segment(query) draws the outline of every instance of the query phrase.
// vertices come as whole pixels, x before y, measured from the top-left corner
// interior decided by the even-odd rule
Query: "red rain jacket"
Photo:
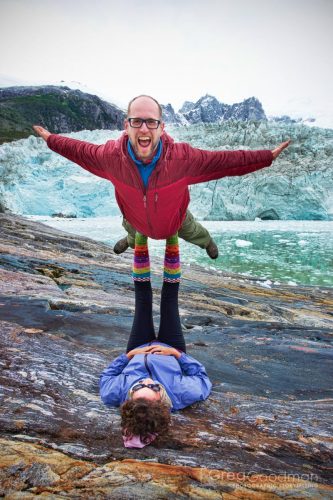
[[[241,176],[271,165],[273,158],[271,150],[241,151],[210,151],[194,148],[186,143],[175,143],[172,138],[165,133],[161,137],[163,144],[162,155],[150,176],[147,189],[144,185],[137,167],[128,154],[127,149],[128,134],[124,133],[118,140],[109,140],[105,145],[98,145],[54,134],[50,135],[47,141],[49,148],[76,163],[93,174],[111,181],[114,185],[116,198],[120,209],[125,218],[135,229],[151,238],[158,239],[165,239],[178,231],[185,218],[190,199],[188,185],[219,179],[226,176]]]

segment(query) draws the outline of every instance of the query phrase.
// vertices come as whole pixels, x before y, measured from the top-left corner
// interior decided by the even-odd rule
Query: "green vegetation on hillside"
[[[59,93],[45,93],[30,95],[20,95],[0,99],[0,143],[7,142],[27,137],[33,133],[32,129],[32,125],[37,124],[41,125],[55,133],[64,133],[88,129],[88,130],[108,128],[112,129],[117,128],[117,124],[118,118],[117,113],[112,113],[112,109],[108,110],[105,106],[112,107],[97,97],[92,95],[87,98],[85,93],[81,96],[74,91]]]

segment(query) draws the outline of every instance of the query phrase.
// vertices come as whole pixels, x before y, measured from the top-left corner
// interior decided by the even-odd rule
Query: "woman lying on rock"
[[[202,364],[186,354],[186,346],[181,327],[178,305],[178,293],[180,278],[180,268],[178,238],[177,234],[167,240],[164,265],[164,274],[161,301],[159,336],[155,336],[152,313],[152,291],[150,279],[150,268],[147,238],[137,232],[135,240],[133,275],[135,290],[135,314],[126,353],[117,357],[100,376],[100,392],[103,402],[110,406],[121,406],[123,440],[126,447],[141,448],[149,444],[157,437],[167,433],[170,422],[170,411],[179,410],[195,402],[205,400],[210,392],[212,385]]]

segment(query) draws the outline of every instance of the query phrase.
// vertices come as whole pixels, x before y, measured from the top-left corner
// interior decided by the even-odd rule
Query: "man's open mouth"
[[[150,137],[142,136],[140,137],[138,137],[138,142],[141,147],[147,147],[149,146],[151,142],[151,138]]]

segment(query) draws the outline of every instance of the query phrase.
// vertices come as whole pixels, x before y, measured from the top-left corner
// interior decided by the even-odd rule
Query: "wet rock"
[[[69,457],[62,453],[31,443],[1,439],[0,444],[6,455],[0,470],[1,484],[0,494],[8,498],[34,498],[38,495],[49,498],[88,498],[143,499],[151,498],[166,499],[172,498],[211,499],[232,498],[255,499],[301,498],[322,499],[332,498],[332,487],[321,484],[316,484],[305,478],[299,477],[256,474],[250,475],[234,471],[226,472],[219,469],[209,469],[186,466],[175,466],[129,459],[112,461],[100,466],[93,462],[89,463]]]
[[[0,423],[2,442],[0,455],[2,492],[13,498],[38,494],[76,497],[82,493],[91,498],[97,487],[101,498],[171,498],[220,498],[227,495],[243,498],[273,498],[277,497],[332,498],[332,435],[331,416],[332,412],[331,371],[332,362],[333,294],[329,288],[280,286],[264,289],[253,280],[246,280],[224,274],[217,276],[198,267],[185,268],[180,297],[181,313],[189,353],[204,363],[213,383],[210,399],[175,414],[169,438],[141,450],[125,449],[121,443],[119,410],[105,408],[98,396],[98,380],[100,372],[115,356],[123,352],[130,330],[134,307],[132,283],[130,277],[131,253],[116,257],[108,246],[75,236],[75,245],[71,240],[72,236],[7,213],[0,216],[1,231],[0,320],[0,384],[1,388]],[[160,261],[152,259],[155,321],[157,326],[162,267]],[[35,237],[24,247],[27,232]]]

